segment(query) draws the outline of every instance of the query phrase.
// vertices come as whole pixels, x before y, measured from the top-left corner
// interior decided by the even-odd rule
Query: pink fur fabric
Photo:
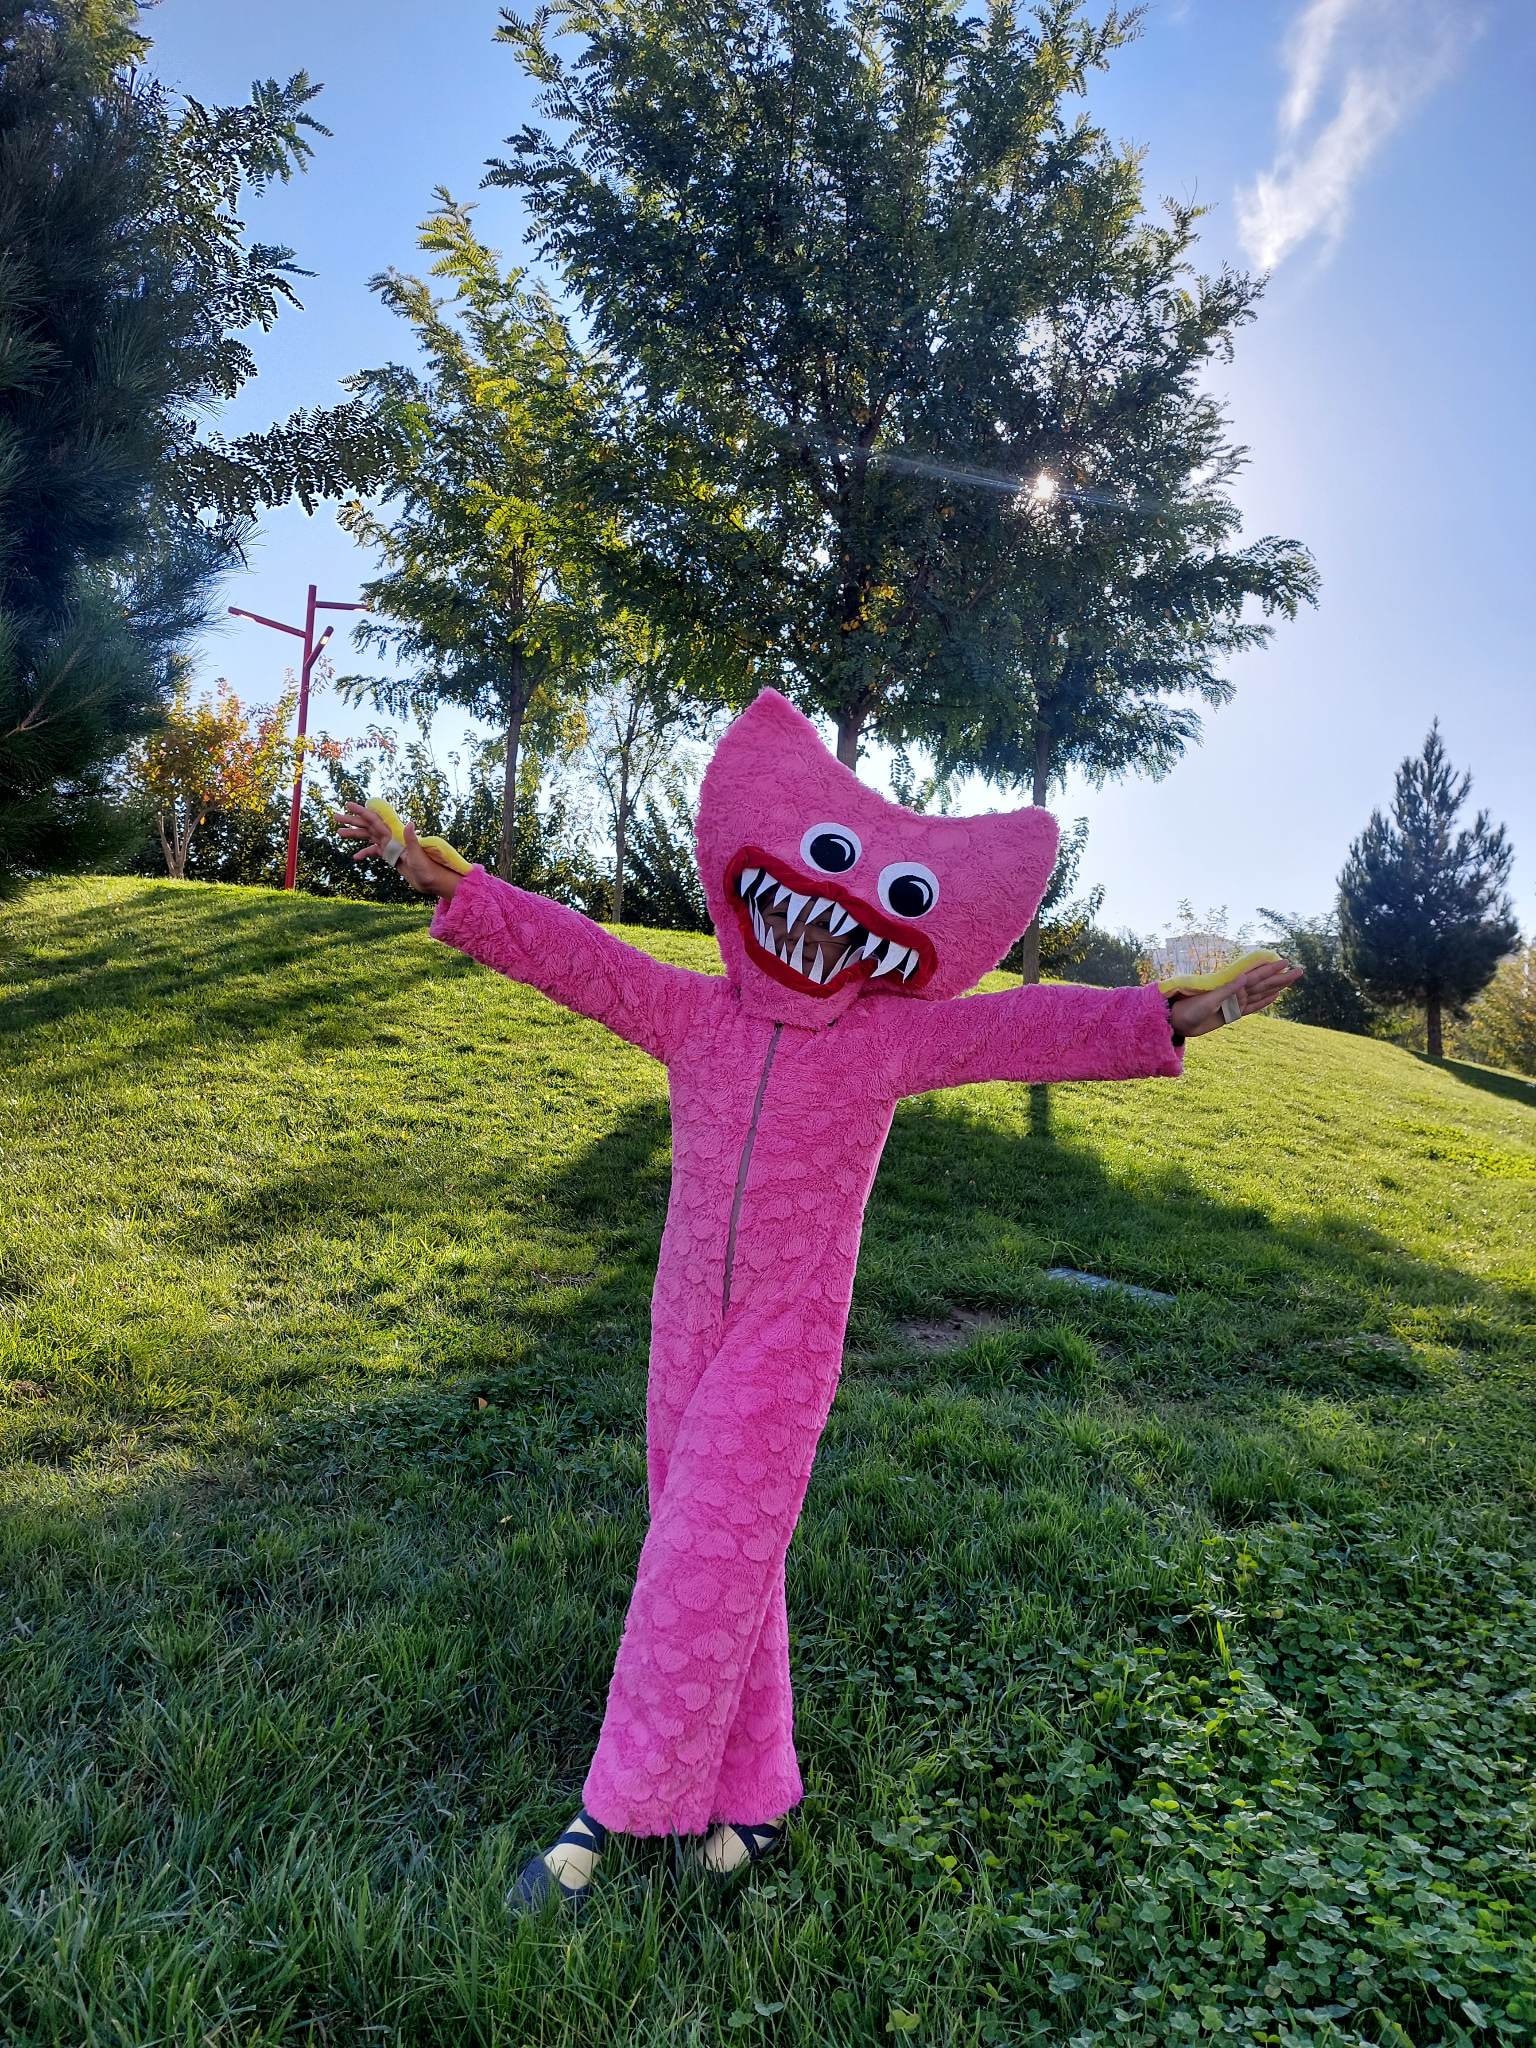
[[[704,778],[698,825],[699,864],[727,971],[723,979],[663,965],[575,913],[473,870],[433,918],[433,935],[637,1044],[669,1068],[674,1138],[672,1189],[653,1300],[647,1423],[650,1520],[583,1803],[605,1827],[634,1834],[701,1833],[714,1821],[763,1822],[785,1813],[803,1794],[794,1741],[784,1563],[838,1379],[864,1210],[898,1098],[989,1078],[1033,1082],[1179,1075],[1183,1067],[1159,989],[1037,986],[964,996],[1030,922],[1049,878],[1058,839],[1054,819],[1037,809],[965,819],[919,816],[876,795],[827,752],[810,722],[770,690],[728,728]]]

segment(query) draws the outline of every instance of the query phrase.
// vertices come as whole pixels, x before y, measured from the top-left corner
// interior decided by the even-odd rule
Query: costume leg
[[[747,1704],[725,1791],[778,1802],[769,1813],[731,1812],[732,1819],[770,1818],[798,1797],[798,1771],[786,1772],[782,1747],[767,1748],[754,1775],[745,1762],[754,1722],[769,1741],[788,1724],[787,1625],[781,1626],[784,1563],[840,1368],[844,1307],[813,1297],[786,1304],[781,1294],[770,1314],[736,1311],[684,1410],[664,1470],[617,1659],[600,1740],[582,1796],[587,1809],[608,1828],[639,1834],[701,1833],[721,1811],[717,1795],[737,1715]]]
[[[793,1739],[793,1711],[784,1574],[781,1566],[748,1667],[735,1717],[729,1730],[711,1818],[754,1823],[777,1819],[804,1795]],[[648,1378],[647,1443],[650,1512],[654,1515],[663,1492],[671,1452],[681,1419],[721,1339],[718,1316],[701,1322],[702,1303],[689,1314],[673,1317],[654,1333]]]
[[[726,1742],[710,1818],[754,1825],[778,1819],[801,1800],[804,1790],[793,1739],[793,1705],[783,1564],[782,1560]]]

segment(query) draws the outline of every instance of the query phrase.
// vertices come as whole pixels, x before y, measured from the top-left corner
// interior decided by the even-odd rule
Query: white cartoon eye
[[[903,918],[914,919],[927,915],[939,900],[939,882],[932,870],[920,863],[908,861],[891,864],[881,871],[878,884],[879,900],[885,909]]]
[[[863,847],[858,836],[852,829],[837,823],[823,822],[808,828],[801,842],[801,858],[823,872],[835,874],[846,872],[859,860]]]

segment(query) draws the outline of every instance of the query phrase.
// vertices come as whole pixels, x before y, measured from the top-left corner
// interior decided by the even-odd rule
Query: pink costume
[[[1027,986],[963,998],[1029,923],[1053,868],[1058,826],[1043,809],[963,819],[919,816],[874,794],[824,749],[810,721],[770,690],[728,728],[704,777],[697,830],[699,864],[726,968],[724,979],[656,962],[572,911],[473,870],[432,920],[438,938],[608,1027],[668,1066],[674,1137],[672,1188],[654,1294],[647,1410],[650,1520],[583,1805],[606,1828],[635,1834],[700,1833],[717,1819],[758,1824],[780,1816],[803,1796],[793,1738],[784,1563],[838,1378],[864,1209],[898,1097],[962,1083],[1133,1078],[1182,1072],[1164,997],[1156,987]]]

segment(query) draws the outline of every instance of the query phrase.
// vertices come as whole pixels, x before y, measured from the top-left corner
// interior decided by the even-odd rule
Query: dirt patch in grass
[[[891,1327],[903,1342],[927,1355],[958,1349],[980,1334],[1006,1329],[1009,1325],[1007,1316],[994,1311],[956,1307],[932,1317],[908,1318],[895,1321]]]

